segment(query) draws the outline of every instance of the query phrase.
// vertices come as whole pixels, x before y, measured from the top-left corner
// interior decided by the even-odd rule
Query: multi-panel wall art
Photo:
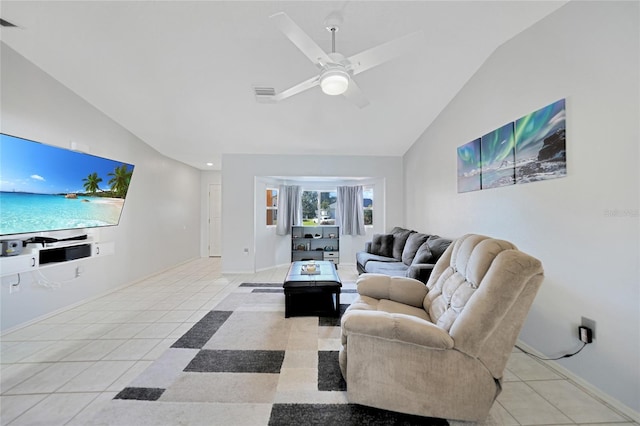
[[[458,180],[458,193],[557,178],[566,176],[566,146],[565,133],[566,127],[565,98],[558,101],[507,124],[477,139],[457,148]]]
[[[470,142],[457,148],[458,180],[458,193],[480,190],[481,186],[480,139],[475,140]]]
[[[515,171],[514,166],[515,162],[514,149],[514,123],[509,123],[481,137],[481,173],[482,189],[493,188],[515,184]]]
[[[566,125],[565,100],[563,99],[516,120],[515,125],[516,138],[515,142],[516,184],[525,183],[542,180],[552,179],[566,176],[566,144],[565,137]]]

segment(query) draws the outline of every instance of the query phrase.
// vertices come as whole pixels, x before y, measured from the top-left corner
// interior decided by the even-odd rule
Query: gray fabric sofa
[[[357,267],[359,274],[366,273],[376,273],[394,276],[414,278],[426,283],[435,264],[451,243],[451,240],[434,235],[425,234],[399,227],[395,227],[389,234],[374,234],[372,241],[366,243],[365,250],[356,253]]]
[[[416,415],[479,422],[484,420],[501,389],[506,365],[519,333],[543,279],[543,269],[540,261],[520,251],[512,243],[471,233],[462,237],[449,247],[437,263],[426,285],[414,279],[375,274],[362,274],[357,283],[358,297],[345,312],[341,320],[341,344],[339,364],[347,385],[348,402]]]

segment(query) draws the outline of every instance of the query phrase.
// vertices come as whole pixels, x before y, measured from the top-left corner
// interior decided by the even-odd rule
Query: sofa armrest
[[[418,263],[410,265],[407,271],[406,276],[410,278],[416,279],[424,283],[426,283],[428,280],[435,265],[436,264],[424,264]]]
[[[412,306],[422,308],[428,290],[424,283],[411,278],[391,276],[382,274],[366,273],[360,276],[356,283],[359,294],[377,299],[386,299]]]
[[[453,348],[454,342],[452,338],[445,330],[426,320],[409,315],[401,314],[394,314],[381,311],[357,311],[346,312],[341,322],[343,338],[348,338],[351,333],[368,335],[385,339],[394,340],[443,350]]]

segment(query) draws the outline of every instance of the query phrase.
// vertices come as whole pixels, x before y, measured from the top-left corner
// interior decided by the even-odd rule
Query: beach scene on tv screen
[[[0,134],[0,235],[8,235],[118,225],[129,187],[134,166],[126,163],[56,147],[7,135]]]

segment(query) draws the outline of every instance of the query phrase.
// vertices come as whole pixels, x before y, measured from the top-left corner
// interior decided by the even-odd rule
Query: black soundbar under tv
[[[82,258],[91,257],[91,244],[83,244],[79,245],[76,245],[64,247],[45,249],[39,251],[39,265],[50,263],[63,262]]]

